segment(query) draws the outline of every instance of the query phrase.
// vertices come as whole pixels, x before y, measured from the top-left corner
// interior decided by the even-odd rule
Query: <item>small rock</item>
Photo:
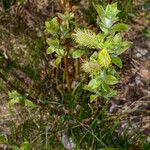
[[[135,81],[136,85],[140,85],[141,84],[141,80],[140,76],[136,76]]]
[[[62,134],[62,136],[61,141],[64,146],[67,150],[70,150],[75,148],[75,143],[74,143],[72,138],[68,136],[68,128],[67,126]]]

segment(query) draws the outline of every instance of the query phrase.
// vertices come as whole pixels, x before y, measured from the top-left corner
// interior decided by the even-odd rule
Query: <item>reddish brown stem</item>
[[[69,70],[69,69],[68,65],[69,67],[68,62],[68,58],[66,57],[64,57],[65,70],[66,78],[67,86],[68,92],[71,92],[71,80]]]
[[[75,62],[75,66],[74,64],[75,68],[75,78],[77,82],[79,79],[79,59],[76,59]]]

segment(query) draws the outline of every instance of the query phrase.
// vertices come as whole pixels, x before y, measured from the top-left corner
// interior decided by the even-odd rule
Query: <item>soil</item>
[[[130,39],[133,43],[132,47],[124,54],[121,57],[123,58],[124,64],[122,72],[122,79],[117,87],[118,94],[115,98],[111,99],[111,104],[110,108],[109,113],[115,114],[122,114],[126,116],[122,124],[122,128],[119,130],[123,130],[124,126],[126,125],[127,121],[133,122],[134,128],[137,128],[141,130],[141,132],[147,135],[150,133],[150,38],[145,35],[143,31],[148,29],[149,25],[147,13],[148,12],[142,11],[136,13],[136,17],[130,21],[130,29],[127,34],[123,35],[128,39]],[[8,124],[10,120],[10,114],[7,105],[8,96],[6,95],[7,91],[4,87],[0,92],[0,133],[9,134]],[[0,44],[1,50],[6,51],[2,45],[3,39],[0,39]],[[0,29],[5,28],[5,24],[0,24]],[[17,45],[21,50],[23,45],[19,44],[21,45]],[[4,83],[0,79],[0,87]],[[14,38],[15,41],[20,40],[15,37]],[[12,32],[9,30],[10,34]],[[141,3],[138,4],[141,5]]]

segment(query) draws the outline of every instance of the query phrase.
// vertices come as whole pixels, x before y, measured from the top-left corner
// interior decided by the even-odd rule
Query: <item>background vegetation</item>
[[[1,0],[0,5],[0,148],[5,149],[22,149],[26,150],[33,149],[45,149],[49,150],[58,149],[87,149],[95,150],[99,149],[104,150],[148,150],[150,146],[149,125],[150,118],[149,111],[150,106],[149,99],[149,28],[148,24],[149,8],[149,1],[122,0],[59,0],[55,1],[51,0]],[[127,29],[127,24],[129,25],[128,30],[121,32],[122,30]],[[126,49],[127,51],[121,55]]]

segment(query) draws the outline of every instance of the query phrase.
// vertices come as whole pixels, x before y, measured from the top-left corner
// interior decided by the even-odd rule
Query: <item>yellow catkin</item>
[[[104,49],[100,51],[98,55],[99,62],[101,66],[106,67],[108,67],[111,62],[111,60],[110,56],[107,51],[107,50]]]

